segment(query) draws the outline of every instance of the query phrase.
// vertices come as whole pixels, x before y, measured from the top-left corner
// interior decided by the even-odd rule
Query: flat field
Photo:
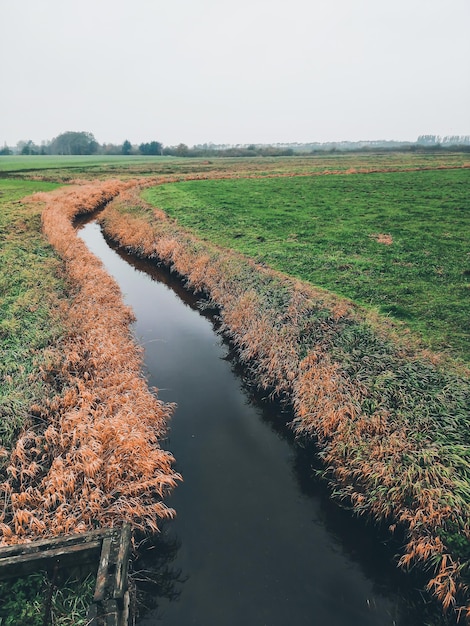
[[[429,347],[450,352],[455,356],[470,360],[468,321],[470,317],[470,256],[469,252],[470,216],[470,169],[437,169],[422,171],[394,171],[365,174],[340,174],[305,177],[192,181],[158,186],[144,191],[144,198],[178,220],[181,225],[196,232],[199,237],[236,250],[272,267],[337,293],[403,322],[422,337]]]
[[[103,155],[73,156],[54,155],[50,156],[0,156],[0,177],[29,178],[37,178],[63,182],[79,178],[91,179],[113,177],[124,178],[159,175],[211,175],[216,172],[230,176],[258,175],[262,176],[271,175],[316,173],[378,170],[391,171],[418,168],[459,167],[470,162],[469,156],[465,153],[441,151],[434,153],[430,152],[334,153],[315,154],[291,157],[217,158],[184,158],[153,156],[107,156]]]

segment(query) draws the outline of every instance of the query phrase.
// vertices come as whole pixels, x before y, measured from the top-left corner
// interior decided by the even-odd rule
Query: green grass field
[[[53,184],[27,181],[0,180],[0,244],[2,261],[0,267],[0,346],[2,357],[0,368],[0,446],[10,447],[21,429],[27,424],[30,404],[42,397],[44,385],[39,369],[44,357],[44,350],[60,336],[61,330],[57,306],[58,300],[64,296],[65,284],[62,276],[63,266],[41,233],[41,205],[27,206],[21,202],[22,198],[37,191],[49,191],[57,186]]]
[[[27,156],[0,156],[0,177],[14,177],[18,178],[43,177],[49,180],[66,182],[75,178],[129,177],[180,174],[202,174],[215,171],[242,175],[256,173],[263,175],[333,171],[368,170],[400,170],[412,168],[460,167],[469,162],[469,155],[463,152],[392,152],[376,152],[328,153],[291,157],[215,158],[185,158],[135,155],[131,156],[108,155],[66,156],[61,155]]]
[[[149,174],[155,169],[165,168],[168,159],[164,157],[124,156],[92,156],[0,156],[0,177],[29,179],[34,177],[52,181],[68,182],[75,179],[89,179],[113,176],[129,176],[142,173]]]
[[[468,323],[470,310],[470,257],[468,248],[470,227],[469,169],[458,169],[288,178],[193,181],[161,186],[143,191],[144,198],[177,219],[181,225],[193,230],[202,238],[235,249],[272,267],[328,289],[404,322],[421,336],[433,349],[446,350],[469,361]],[[390,235],[392,244],[381,243],[380,235]]]
[[[85,169],[98,167],[118,165],[122,168],[137,163],[152,163],[159,160],[162,161],[166,159],[159,157],[135,156],[117,156],[92,155],[80,156],[48,155],[22,156],[0,156],[0,172],[16,172],[28,170],[55,169]]]

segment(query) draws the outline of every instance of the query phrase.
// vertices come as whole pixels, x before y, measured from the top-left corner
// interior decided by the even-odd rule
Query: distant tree
[[[107,155],[121,155],[122,153],[122,144],[113,144],[109,143],[107,144],[103,144],[99,147],[98,152],[98,154]]]
[[[183,143],[180,143],[176,148],[175,153],[176,155],[181,157],[188,156],[189,149],[187,145]]]
[[[7,156],[12,154],[12,150],[5,144],[3,148],[0,149],[0,156]]]
[[[470,145],[470,136],[457,136],[446,136],[442,138],[441,143],[447,146],[459,146]]]
[[[140,144],[139,149],[140,153],[144,155],[161,155],[162,153],[163,147],[161,143],[156,141],[153,141],[149,143],[144,143]]]
[[[19,141],[17,145],[18,152],[22,155],[36,155],[40,154],[40,148],[31,140],[26,141]]]
[[[429,134],[427,135],[420,135],[418,138],[417,142],[419,145],[428,146],[435,146],[440,143],[440,139],[438,136]]]
[[[123,155],[130,155],[132,148],[131,142],[126,139],[124,142],[123,142],[121,151]]]
[[[50,154],[73,155],[87,155],[96,153],[99,147],[92,133],[84,132],[76,132],[68,131],[53,139],[50,146]]]

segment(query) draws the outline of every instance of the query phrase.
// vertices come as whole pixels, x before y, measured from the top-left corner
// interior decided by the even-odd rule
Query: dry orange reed
[[[419,563],[434,571],[428,586],[446,609],[452,607],[470,616],[470,608],[457,607],[456,597],[468,598],[468,591],[460,576],[461,565],[453,560],[438,534],[460,516],[465,518],[466,512],[452,508],[452,481],[433,452],[432,442],[422,440],[420,446],[409,436],[407,423],[396,419],[387,411],[378,409],[371,414],[364,414],[360,406],[369,393],[364,385],[349,378],[328,354],[328,336],[337,321],[355,319],[356,312],[353,304],[283,276],[238,255],[201,242],[180,228],[161,211],[155,211],[145,204],[135,189],[123,193],[106,208],[102,220],[106,232],[119,244],[140,255],[161,260],[186,279],[190,288],[207,293],[220,309],[224,330],[237,346],[241,360],[245,362],[258,383],[277,394],[288,394],[295,408],[295,432],[314,438],[321,445],[323,458],[343,495],[352,502],[357,512],[366,513],[378,520],[387,520],[392,531],[398,522],[407,530],[408,539],[399,565],[406,567]],[[299,352],[302,330],[300,319],[313,302],[329,311],[328,317],[317,331],[317,346],[301,359]],[[266,287],[271,279],[289,291],[289,305],[286,312],[281,315],[277,306],[267,309],[258,289],[251,286],[254,272]],[[139,206],[148,217],[148,221],[125,212],[127,207]],[[470,540],[468,524],[464,531]]]
[[[63,356],[61,363],[45,368],[44,377],[60,392],[44,406],[33,406],[30,411],[46,425],[40,430],[31,428],[21,436],[11,454],[7,471],[8,478],[0,487],[0,537],[2,543],[17,543],[38,536],[49,536],[129,522],[135,527],[157,531],[159,519],[173,516],[174,512],[162,500],[181,478],[172,468],[173,456],[160,448],[159,439],[165,432],[173,407],[163,404],[150,392],[141,372],[142,356],[130,333],[131,311],[123,305],[118,287],[75,233],[71,220],[78,214],[88,212],[103,205],[128,185],[118,182],[109,182],[64,189],[48,194],[36,194],[35,200],[46,202],[43,218],[43,228],[49,240],[66,263],[67,273],[74,293],[66,321],[69,333],[60,349]]]

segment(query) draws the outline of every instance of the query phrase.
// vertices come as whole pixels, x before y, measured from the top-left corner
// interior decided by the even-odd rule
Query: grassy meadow
[[[460,167],[469,161],[468,155],[464,153],[442,151],[437,153],[427,152],[330,153],[316,154],[291,157],[197,158],[187,158],[152,156],[105,156],[101,155],[81,156],[0,156],[0,177],[32,179],[67,183],[76,179],[102,179],[114,176],[123,179],[153,176],[172,176],[176,178],[187,175],[211,177],[216,173],[230,177],[255,175],[260,176],[338,172],[378,170],[391,171],[417,168]]]
[[[143,197],[204,239],[236,250],[264,264],[339,294],[401,321],[420,334],[432,349],[451,351],[455,355],[470,361],[468,322],[470,318],[470,259],[468,251],[470,227],[470,169],[416,171],[263,179],[190,181],[158,186],[144,191]]]

